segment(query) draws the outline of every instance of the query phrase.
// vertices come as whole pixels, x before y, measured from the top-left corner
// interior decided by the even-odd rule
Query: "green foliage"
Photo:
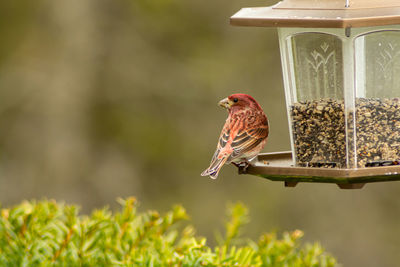
[[[174,206],[172,210],[161,216],[157,211],[137,212],[137,201],[133,197],[120,201],[123,209],[114,213],[107,209],[96,210],[89,216],[78,215],[78,209],[74,206],[67,206],[53,201],[25,202],[13,208],[1,210],[0,227],[0,266],[165,266],[335,266],[335,259],[324,252],[319,244],[301,245],[299,241],[303,234],[298,230],[291,233],[284,233],[280,240],[276,234],[263,234],[257,243],[250,241],[244,246],[232,246],[232,242],[238,238],[241,226],[248,221],[248,211],[244,205],[236,204],[229,209],[229,219],[226,225],[226,233],[223,243],[214,248],[207,247],[205,238],[196,237],[192,226],[183,227],[179,222],[189,218],[182,206]]]

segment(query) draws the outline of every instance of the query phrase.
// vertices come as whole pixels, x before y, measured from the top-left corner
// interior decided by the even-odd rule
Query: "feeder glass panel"
[[[357,167],[374,166],[391,163],[399,160],[400,150],[400,35],[400,31],[390,30],[392,31],[382,31],[365,34],[360,36],[355,39],[355,50],[356,98],[355,102],[356,112],[356,140]]]
[[[337,37],[332,35],[320,33],[305,33],[296,35],[291,38],[296,86],[297,101],[311,101],[321,99],[343,99],[343,85],[342,56],[342,45],[341,40]]]
[[[301,33],[289,36],[286,42],[288,49],[287,57],[291,79],[288,106],[289,117],[292,135],[292,145],[294,152],[295,163],[299,166],[322,167],[346,167],[346,146],[343,80],[343,63],[342,42],[340,38],[332,34],[310,32],[312,33]]]

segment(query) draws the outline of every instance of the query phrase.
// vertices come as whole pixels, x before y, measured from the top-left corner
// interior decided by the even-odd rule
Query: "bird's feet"
[[[232,164],[234,164],[238,169],[239,174],[246,174],[247,172],[248,167],[250,166],[249,162],[245,161],[243,162],[238,163],[232,162]]]

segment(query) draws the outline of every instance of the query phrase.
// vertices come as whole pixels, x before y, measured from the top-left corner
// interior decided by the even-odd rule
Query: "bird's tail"
[[[201,173],[201,176],[210,176],[210,178],[215,179],[217,178],[220,170],[227,160],[227,157],[223,157],[225,158],[217,159],[218,158],[213,159],[213,160],[210,165],[206,170]]]

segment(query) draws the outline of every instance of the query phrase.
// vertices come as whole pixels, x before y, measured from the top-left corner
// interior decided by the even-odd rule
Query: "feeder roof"
[[[294,27],[317,28],[337,28],[360,27],[400,24],[400,0],[302,0],[284,0],[272,6],[267,7],[243,8],[231,17],[230,21],[232,25],[239,26],[280,27]]]

